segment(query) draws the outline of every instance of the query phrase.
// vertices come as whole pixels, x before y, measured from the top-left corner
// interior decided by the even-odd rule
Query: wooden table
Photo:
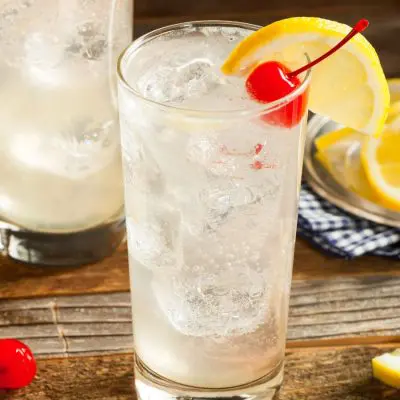
[[[114,256],[97,264],[76,268],[45,268],[24,266],[0,257],[0,337],[19,337],[30,345],[38,357],[38,372],[36,380],[27,388],[13,392],[0,392],[0,400],[89,400],[134,400],[128,272],[126,248],[123,244]],[[290,310],[285,380],[280,396],[280,400],[400,400],[400,392],[383,385],[371,378],[370,361],[372,357],[400,346],[400,263],[381,258],[366,257],[350,261],[329,258],[312,249],[299,239],[296,248],[294,274]],[[270,0],[231,0],[227,2],[211,0],[145,0],[136,2],[136,21],[135,30],[137,35],[166,24],[199,19],[220,19],[239,20],[263,25],[274,20],[295,15],[314,15],[338,20],[351,24],[362,17],[371,19],[371,26],[365,34],[378,49],[388,76],[400,76],[400,52],[397,38],[400,31],[400,2],[393,0],[339,0],[332,2],[313,0]]]
[[[37,355],[39,368],[37,378],[30,387],[14,392],[0,392],[0,399],[65,400],[73,399],[120,400],[134,399],[131,326],[128,272],[126,248],[124,243],[114,256],[97,264],[70,269],[32,267],[14,263],[4,258],[0,259],[0,337],[17,337],[29,344]],[[280,396],[282,400],[400,399],[400,392],[389,388],[371,378],[370,358],[400,346],[400,263],[380,258],[366,257],[351,261],[327,258],[298,239],[295,259],[294,278],[291,297],[285,382]]]

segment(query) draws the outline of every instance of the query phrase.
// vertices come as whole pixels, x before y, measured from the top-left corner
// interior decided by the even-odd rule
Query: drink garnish
[[[231,52],[221,68],[223,74],[242,77],[251,96],[255,101],[266,104],[277,101],[277,109],[261,116],[270,123],[291,127],[301,121],[307,109],[307,95],[309,109],[314,113],[326,116],[339,124],[369,135],[379,135],[384,127],[389,107],[390,99],[388,85],[378,56],[374,48],[362,34],[356,34],[366,29],[369,21],[362,19],[352,28],[339,22],[313,17],[294,17],[277,21],[258,30],[243,39]],[[313,66],[309,90],[301,90],[301,83],[303,76],[298,75]],[[299,68],[306,54],[313,61]],[[278,101],[289,94],[290,97],[285,105]]]
[[[343,39],[323,55],[294,71],[290,71],[288,67],[277,61],[270,61],[262,62],[253,69],[246,80],[246,88],[249,95],[255,100],[261,103],[270,103],[285,97],[291,93],[302,84],[298,76],[334,53],[346,44],[352,38],[358,33],[362,32],[368,27],[369,23],[366,19],[361,19]],[[296,125],[300,122],[306,110],[304,97],[306,94],[302,93],[288,105],[272,113],[272,116],[263,116],[267,121],[289,127]]]

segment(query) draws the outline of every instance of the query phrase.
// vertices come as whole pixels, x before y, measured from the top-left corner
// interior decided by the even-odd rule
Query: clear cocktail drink
[[[0,219],[9,230],[5,233],[0,232],[0,248],[4,247],[12,257],[25,261],[55,264],[89,262],[109,252],[106,248],[115,246],[124,234],[120,229],[117,236],[100,227],[119,223],[123,218],[123,194],[116,92],[115,67],[119,52],[132,40],[132,1],[71,0],[63,2],[48,0],[3,1],[0,7],[1,58],[0,113],[1,124],[0,133]],[[78,239],[72,235],[93,229],[95,236]],[[67,246],[69,255],[62,253]],[[80,243],[81,248],[75,246],[74,241]],[[99,227],[100,234],[94,232]]]
[[[273,394],[281,382],[286,333],[286,325],[297,214],[297,204],[306,118],[305,108],[308,77],[292,94],[269,105],[258,104],[247,95],[242,77],[227,77],[221,73],[220,66],[235,45],[258,27],[246,24],[213,21],[175,25],[153,32],[134,42],[121,57],[119,65],[119,95],[130,269],[136,365],[136,385],[140,396],[160,396],[223,397],[251,395],[264,397]],[[301,119],[291,120],[296,105],[304,108]]]

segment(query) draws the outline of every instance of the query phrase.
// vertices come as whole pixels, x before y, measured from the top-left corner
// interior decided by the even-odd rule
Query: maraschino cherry
[[[0,342],[0,389],[17,389],[26,386],[31,383],[36,373],[36,363],[30,349],[23,343],[15,339],[2,339]]]
[[[270,103],[286,96],[300,86],[301,82],[298,75],[304,72],[325,59],[335,52],[350,40],[355,35],[363,31],[368,27],[369,23],[367,19],[361,19],[343,39],[326,53],[308,64],[294,71],[290,71],[286,66],[279,62],[275,61],[269,61],[259,64],[249,75],[246,81],[246,88],[249,95],[255,100],[261,103]],[[273,124],[278,124],[287,127],[292,127],[300,122],[306,110],[307,98],[308,93],[305,91],[285,106],[278,109],[277,111],[271,112],[263,117],[266,121]]]

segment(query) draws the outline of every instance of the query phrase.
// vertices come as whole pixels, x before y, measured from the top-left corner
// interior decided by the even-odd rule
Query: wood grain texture
[[[0,256],[0,298],[11,298],[88,293],[112,292],[125,291],[129,289],[128,265],[128,259],[125,242],[123,243],[113,256],[94,264],[71,268],[65,267],[32,266],[16,262],[6,257]]]
[[[75,268],[59,267],[55,268],[25,265],[0,256],[0,299],[11,298],[24,298],[28,297],[70,295],[88,293],[107,293],[129,291],[128,259],[126,245],[122,244],[114,255],[98,263]],[[296,245],[293,280],[314,280],[345,276],[358,276],[375,275],[400,276],[400,262],[378,257],[364,257],[349,261],[323,255],[299,238]]]
[[[377,346],[366,346],[337,349],[323,349],[316,351],[289,351],[286,358],[285,377],[279,400],[398,400],[400,392],[385,386],[372,379],[370,364],[370,360],[375,356],[391,349],[382,349]],[[39,360],[37,378],[29,387],[13,392],[0,392],[0,400],[132,400],[136,399],[133,384],[133,357],[131,353],[111,356]]]
[[[129,293],[117,293],[56,297],[0,301],[0,338],[13,337],[20,339],[30,345],[36,355],[46,356],[60,354],[76,355],[85,353],[122,352],[132,349],[132,334],[130,300]],[[396,341],[400,342],[400,277],[376,276],[359,276],[324,280],[294,281],[292,286],[288,330],[288,339],[294,348],[298,342],[329,340],[330,345],[346,338],[374,337],[376,342],[379,337],[391,337],[390,342]]]

